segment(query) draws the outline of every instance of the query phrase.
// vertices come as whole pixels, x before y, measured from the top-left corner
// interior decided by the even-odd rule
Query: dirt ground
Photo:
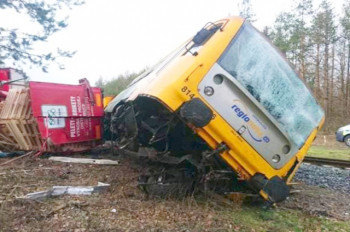
[[[182,199],[160,199],[150,198],[137,188],[137,179],[141,168],[126,160],[122,160],[120,165],[115,166],[62,163],[28,157],[16,161],[10,164],[0,167],[0,231],[321,231],[325,228],[331,232],[333,227],[339,231],[349,231],[350,223],[345,222],[349,219],[350,207],[350,196],[319,188],[302,185],[294,187],[302,192],[294,194],[285,202],[267,211],[262,209],[261,205],[255,201],[238,202],[224,201],[204,196],[193,196]],[[53,186],[64,185],[80,186],[89,185],[96,185],[98,181],[111,184],[107,192],[85,196],[69,196],[57,197],[40,201],[26,200],[18,198],[28,193],[45,190]],[[9,159],[0,159],[1,164]]]
[[[301,184],[294,187],[293,191],[299,190],[302,192],[293,194],[284,202],[280,204],[280,208],[281,207],[300,210],[303,212],[311,214],[311,215],[324,216],[335,219],[347,221],[350,220],[350,198],[349,194],[345,194],[341,193],[318,187]]]
[[[313,143],[313,145],[319,146],[323,146],[332,149],[330,148],[337,149],[350,149],[350,148],[345,145],[345,143],[340,142],[336,141],[336,137],[335,134],[330,135],[326,135],[318,134],[316,138]]]

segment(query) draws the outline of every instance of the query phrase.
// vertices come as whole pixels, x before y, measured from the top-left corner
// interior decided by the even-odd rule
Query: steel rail
[[[310,157],[305,157],[304,160],[304,162],[306,162],[319,165],[326,165],[338,167],[345,168],[350,168],[350,159],[349,161],[345,160],[330,159],[326,158]]]

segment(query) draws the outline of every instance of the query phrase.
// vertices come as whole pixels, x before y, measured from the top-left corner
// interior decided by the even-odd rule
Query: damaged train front
[[[279,51],[259,32],[249,23],[238,17],[232,17],[212,23],[207,23],[195,36],[175,50],[157,64],[139,76],[121,93],[112,100],[106,108],[105,130],[111,140],[115,141],[121,152],[129,156],[138,157],[150,171],[139,179],[142,186],[149,194],[166,195],[184,195],[198,191],[214,191],[220,193],[236,191],[255,192],[270,202],[281,202],[288,196],[289,190],[288,184],[298,168],[324,120],[324,113],[309,90]]]

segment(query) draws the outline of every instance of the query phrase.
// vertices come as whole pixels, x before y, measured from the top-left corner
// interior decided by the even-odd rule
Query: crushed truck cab
[[[248,22],[238,16],[206,24],[194,37],[182,45],[157,64],[139,76],[121,93],[112,100],[106,108],[106,130],[111,132],[109,139],[115,140],[119,148],[127,155],[146,157],[151,160],[152,172],[141,181],[147,191],[165,192],[180,186],[186,186],[180,190],[187,193],[195,190],[193,186],[203,183],[207,188],[222,192],[233,191],[237,185],[243,185],[272,202],[280,202],[288,196],[289,190],[288,184],[305,156],[307,151],[324,121],[324,113],[308,89],[278,50],[259,32]],[[167,189],[163,183],[173,187]],[[162,187],[155,189],[157,184]],[[228,183],[222,181],[229,179]]]

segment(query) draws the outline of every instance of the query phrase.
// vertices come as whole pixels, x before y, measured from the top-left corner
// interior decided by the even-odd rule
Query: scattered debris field
[[[262,210],[262,202],[253,198],[244,198],[239,196],[233,201],[221,197],[197,195],[179,199],[164,199],[152,198],[144,194],[137,186],[137,177],[143,171],[141,167],[128,160],[121,159],[119,165],[82,164],[57,162],[42,158],[25,157],[1,166],[0,172],[0,231],[42,231],[43,227],[47,231],[259,231],[276,230],[280,231],[307,230],[314,231],[330,227],[339,231],[347,231],[350,226],[349,221],[350,204],[349,195],[317,187],[311,187],[302,184],[295,186],[295,190],[302,190],[294,194],[286,201],[268,210]],[[40,201],[23,198],[26,194],[46,190],[54,186],[94,186],[99,182],[110,184],[107,191],[90,195],[65,195],[44,199]],[[1,163],[6,162],[10,159],[4,158]]]

